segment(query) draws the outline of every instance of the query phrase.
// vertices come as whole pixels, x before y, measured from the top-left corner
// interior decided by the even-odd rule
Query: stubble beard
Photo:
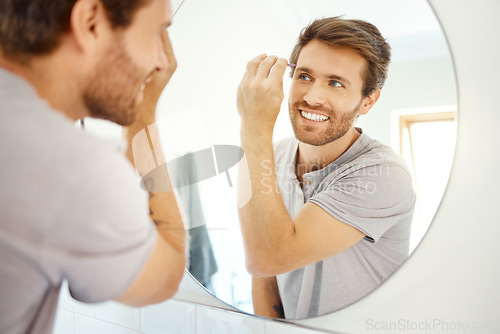
[[[90,77],[88,85],[84,92],[83,97],[84,103],[91,117],[108,120],[123,126],[130,125],[135,120],[137,107],[135,102],[138,92],[138,88],[143,77],[142,72],[134,63],[126,51],[122,42],[118,41],[116,44],[110,47],[108,52],[102,59]]]
[[[351,112],[336,112],[330,109],[316,109],[311,107],[303,101],[292,104],[289,103],[289,115],[294,133],[297,139],[301,142],[315,146],[321,146],[332,142],[342,137],[354,126],[362,100]],[[314,134],[313,131],[315,130],[313,126],[301,126],[299,129],[298,118],[302,117],[299,110],[304,108],[312,111],[316,110],[329,117],[329,119],[323,122],[328,123],[328,129],[318,134]]]

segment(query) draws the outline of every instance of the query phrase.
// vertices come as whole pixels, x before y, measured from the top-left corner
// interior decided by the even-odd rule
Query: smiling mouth
[[[323,122],[329,119],[329,117],[323,115],[312,113],[306,112],[302,110],[300,110],[300,113],[305,119],[316,122]]]

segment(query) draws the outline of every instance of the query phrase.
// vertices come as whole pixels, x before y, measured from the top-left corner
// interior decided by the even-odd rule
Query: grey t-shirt
[[[51,333],[53,325],[61,282],[66,278],[72,297],[84,302],[98,302],[119,297],[140,272],[154,245],[157,231],[149,218],[147,195],[138,185],[134,171],[117,145],[94,138],[75,127],[74,123],[42,101],[31,86],[20,78],[0,69],[0,161],[1,165],[0,184],[0,333]]]
[[[289,138],[276,143],[274,150],[278,182],[286,208],[293,219],[306,201],[317,204],[335,218],[362,231],[367,236],[359,242],[341,253],[291,272],[276,276],[286,318],[293,319],[312,317],[332,312],[353,303],[373,290],[398,268],[408,256],[411,223],[415,200],[411,177],[402,159],[387,146],[362,133],[356,142],[342,155],[329,165],[319,170],[304,174],[302,190],[294,172],[298,142],[296,138]]]

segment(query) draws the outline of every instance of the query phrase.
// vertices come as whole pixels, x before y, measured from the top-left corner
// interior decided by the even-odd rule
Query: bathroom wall
[[[141,333],[154,334],[237,334],[242,333],[271,334],[311,334],[324,332],[312,330],[248,315],[241,314],[236,312],[217,309],[176,300],[172,300],[152,306],[141,308],[132,308],[113,302],[108,302],[97,304],[87,304],[76,301],[70,297],[66,284],[64,285],[61,293],[54,331],[53,334],[137,334]]]

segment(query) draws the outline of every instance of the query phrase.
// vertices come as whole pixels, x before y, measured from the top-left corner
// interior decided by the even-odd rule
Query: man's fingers
[[[274,65],[271,72],[269,76],[269,79],[274,80],[278,80],[276,81],[282,82],[284,74],[287,68],[287,64],[288,64],[287,60],[283,58],[279,58]]]
[[[266,79],[268,78],[273,79],[282,79],[287,66],[287,61],[283,58],[279,58],[276,56],[267,56],[266,54],[262,54],[257,56],[248,62],[244,78],[249,79],[249,78]]]
[[[259,79],[265,79],[269,76],[271,69],[278,59],[278,57],[276,56],[268,56],[260,63],[256,76]]]
[[[245,76],[248,76],[253,77],[256,75],[259,68],[260,64],[267,56],[266,54],[262,54],[257,56],[248,62],[247,65]]]

